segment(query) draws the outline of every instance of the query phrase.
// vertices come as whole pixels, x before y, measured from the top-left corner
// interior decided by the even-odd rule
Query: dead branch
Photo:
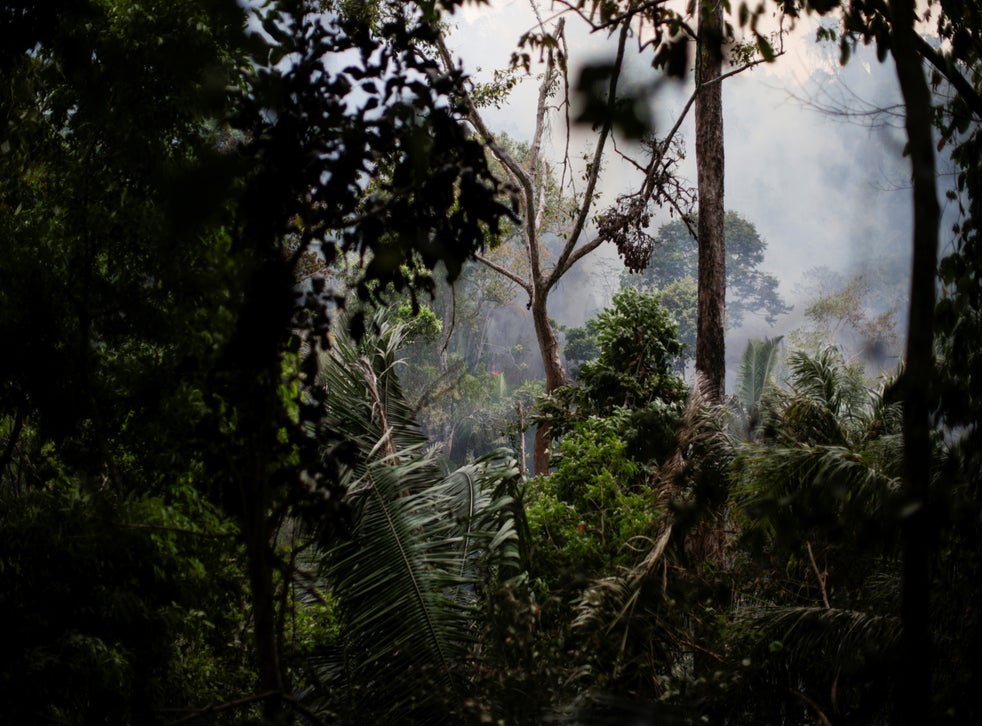
[[[570,258],[578,242],[590,214],[594,194],[599,177],[604,149],[612,128],[613,118],[613,108],[616,101],[616,92],[624,57],[626,42],[630,29],[629,24],[625,23],[622,27],[619,35],[617,52],[608,87],[606,119],[601,127],[595,147],[592,161],[588,168],[587,184],[579,211],[562,251],[547,281],[547,287],[551,288],[571,266]]]
[[[498,264],[481,254],[476,254],[475,258],[480,262],[491,269],[506,277],[517,284],[531,296],[533,291],[533,287],[531,281],[523,278],[517,274]]]
[[[668,134],[659,143],[655,154],[648,165],[645,178],[640,195],[642,199],[647,200],[653,192],[657,176],[663,160],[674,138],[693,105],[698,94],[702,88],[722,81],[744,72],[767,61],[763,59],[757,59],[721,75],[695,88],[686,103]],[[775,54],[775,58],[782,55],[786,51],[782,50]]]
[[[809,555],[810,561],[818,581],[822,597],[823,603],[826,609],[831,609],[829,597],[827,592],[826,583],[828,576],[828,572],[819,570],[810,541],[806,541],[805,543]]]

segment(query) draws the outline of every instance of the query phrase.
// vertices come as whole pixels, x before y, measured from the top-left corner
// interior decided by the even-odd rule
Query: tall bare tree
[[[543,34],[548,40],[544,45],[545,68],[539,88],[533,137],[527,160],[520,160],[502,144],[486,124],[478,107],[470,101],[468,119],[517,189],[521,223],[515,243],[523,245],[527,262],[526,270],[510,269],[482,254],[477,257],[479,261],[514,282],[526,293],[545,373],[545,389],[548,393],[567,383],[567,376],[560,354],[558,340],[549,315],[548,297],[562,277],[579,261],[599,247],[604,240],[601,236],[588,237],[585,233],[594,203],[604,152],[611,133],[613,113],[607,113],[599,128],[585,176],[585,185],[581,192],[573,194],[576,207],[565,234],[559,254],[552,260],[547,259],[544,236],[546,229],[547,186],[550,181],[549,167],[543,152],[551,100],[557,93],[568,109],[569,84],[566,74],[566,47],[564,31],[564,19],[560,18],[550,32],[540,23]],[[621,65],[630,28],[626,22],[618,31],[617,55],[607,86],[607,107],[613,108]],[[540,425],[536,430],[534,450],[534,470],[536,474],[548,473],[550,436],[548,426]],[[456,65],[443,39],[438,42],[439,53],[448,70]]]
[[[696,357],[696,371],[701,375],[707,399],[721,402],[724,393],[725,354],[724,350],[726,266],[724,231],[724,156],[721,82],[723,23],[723,9],[721,0],[704,0],[699,17],[699,39],[696,72],[695,120],[698,199],[698,303]]]
[[[623,6],[596,3],[579,15],[595,32],[617,33],[616,58],[591,80],[581,75],[580,86],[589,85],[590,107],[579,120],[591,122],[598,134],[585,172],[585,188],[573,195],[576,206],[559,254],[551,265],[545,260],[543,239],[548,171],[541,151],[553,89],[562,88],[561,107],[569,108],[566,47],[562,17],[549,33],[540,19],[538,42],[542,49],[546,68],[540,85],[533,138],[528,161],[516,159],[488,129],[477,106],[470,102],[469,121],[518,189],[522,225],[520,234],[528,264],[527,271],[514,270],[480,255],[477,259],[519,285],[527,294],[545,371],[545,386],[547,394],[567,381],[548,311],[548,294],[575,263],[607,241],[614,243],[629,268],[636,271],[646,265],[652,241],[646,230],[650,220],[649,205],[669,206],[688,221],[692,192],[674,173],[677,160],[675,136],[693,104],[708,131],[702,155],[707,182],[700,171],[700,194],[712,207],[698,213],[711,233],[700,233],[699,238],[712,239],[712,265],[700,259],[700,279],[707,268],[705,284],[706,312],[700,307],[700,317],[705,319],[705,354],[701,369],[711,377],[716,397],[722,397],[724,365],[723,337],[725,278],[725,251],[723,245],[722,140],[721,81],[765,61],[745,59],[744,63],[722,75],[720,47],[723,36],[722,4],[709,7],[712,27],[706,33],[707,67],[701,71],[701,80],[670,131],[662,138],[653,138],[643,119],[634,118],[629,110],[643,99],[617,93],[627,39],[644,37],[653,32],[659,39],[652,62],[669,76],[684,77],[687,70],[687,38],[696,34],[687,27],[681,41],[666,33],[682,17],[662,5],[628,0]],[[629,134],[642,134],[649,158],[640,163],[615,148],[616,153],[645,176],[639,191],[622,196],[599,218],[597,233],[587,240],[586,224],[594,210],[601,163],[615,124]],[[548,473],[549,428],[541,426],[536,431],[534,460],[536,473]],[[442,38],[437,47],[448,71],[455,64]],[[711,191],[709,178],[715,179],[716,191]],[[781,54],[769,49],[769,59]],[[660,79],[651,84],[651,90],[659,87]],[[641,51],[650,44],[640,43]]]

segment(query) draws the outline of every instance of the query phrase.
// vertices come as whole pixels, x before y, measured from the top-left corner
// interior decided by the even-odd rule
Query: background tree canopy
[[[695,281],[698,276],[698,247],[694,234],[685,220],[678,219],[660,227],[654,237],[647,266],[640,273],[624,273],[621,286],[635,286],[642,290],[662,292],[664,304],[673,310],[680,325],[679,339],[688,346],[690,352],[695,351]],[[723,219],[726,254],[726,311],[728,327],[739,327],[746,314],[758,315],[772,325],[780,315],[791,311],[778,291],[777,277],[758,269],[764,259],[766,244],[760,237],[754,225],[734,211],[728,211]]]

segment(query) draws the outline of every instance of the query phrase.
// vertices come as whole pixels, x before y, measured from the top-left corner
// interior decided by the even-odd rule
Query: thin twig
[[[826,587],[826,582],[828,574],[827,571],[820,571],[816,561],[810,541],[805,542],[811,563],[820,587],[823,603],[826,609],[831,609],[831,606]]]
[[[450,287],[451,299],[451,312],[450,323],[446,332],[443,344],[442,344],[440,352],[441,356],[445,356],[447,352],[448,346],[456,324],[456,317],[457,311],[456,300],[456,284],[452,284]]]
[[[582,18],[590,27],[592,33],[611,28],[616,26],[623,21],[628,21],[628,23],[637,15],[649,9],[662,5],[667,4],[668,0],[648,0],[615,16],[600,24],[595,23],[592,18],[592,14],[586,14],[580,8],[565,0],[558,0],[558,4],[565,7],[570,11]]]
[[[763,59],[757,59],[717,77],[695,88],[686,103],[672,128],[666,136],[659,144],[659,149],[648,166],[647,173],[642,189],[642,197],[645,201],[651,194],[654,188],[656,174],[669,148],[674,137],[683,123],[699,92],[705,87],[716,83],[720,83],[724,80],[744,72],[767,61]],[[775,58],[785,54],[783,50],[775,54]]]

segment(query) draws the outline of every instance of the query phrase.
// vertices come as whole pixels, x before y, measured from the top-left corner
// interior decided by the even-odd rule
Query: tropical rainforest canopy
[[[0,2],[0,721],[13,724],[644,723],[792,724],[971,723],[982,721],[982,426],[982,253],[979,246],[982,11],[975,1],[933,3],[928,27],[907,0],[731,5],[717,27],[708,6],[675,11],[658,2],[579,3],[579,20],[616,34],[620,54],[612,66],[588,67],[580,81],[581,123],[600,137],[578,196],[540,156],[546,101],[571,97],[563,21],[526,35],[493,85],[474,85],[452,61],[441,34],[457,0],[432,3],[192,0]],[[900,77],[913,182],[914,257],[904,365],[877,379],[813,328],[806,346],[778,338],[750,341],[730,395],[680,373],[704,329],[695,192],[673,175],[673,139],[652,137],[633,90],[617,86],[627,39],[643,28],[657,77],[689,75],[693,48],[743,65],[781,60],[757,21],[772,10],[837,18],[821,32],[848,56],[860,44],[872,44]],[[607,308],[576,330],[550,320],[544,298],[602,241],[613,241],[631,269]],[[724,216],[731,322],[754,313],[771,320],[789,311],[773,277],[759,269],[765,246],[749,219]],[[544,65],[536,137],[526,146],[495,137],[479,110],[501,101],[538,56]],[[607,137],[638,139],[648,154],[641,186],[590,221]],[[938,194],[959,207],[954,249],[938,260]],[[495,346],[494,333],[527,313],[536,319],[528,345]],[[950,191],[933,169],[941,152],[958,168]],[[651,231],[653,207],[670,207],[680,220]],[[537,430],[534,472],[526,450]]]

